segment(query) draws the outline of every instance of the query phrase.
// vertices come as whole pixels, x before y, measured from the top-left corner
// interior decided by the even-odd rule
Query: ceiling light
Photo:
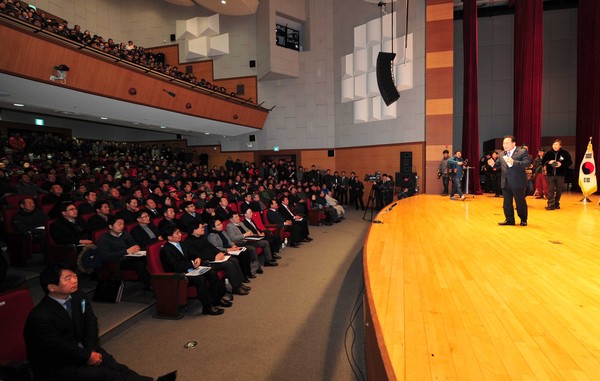
[[[100,117],[101,120],[108,120],[108,118],[106,117]]]
[[[210,135],[210,133],[209,132],[205,132],[205,135]]]
[[[221,0],[221,4],[225,5],[226,3],[227,5],[227,1],[225,0]]]
[[[16,103],[14,103],[14,106],[19,107],[24,107],[24,104]]]
[[[160,126],[161,129],[166,129],[166,127],[164,126]]]

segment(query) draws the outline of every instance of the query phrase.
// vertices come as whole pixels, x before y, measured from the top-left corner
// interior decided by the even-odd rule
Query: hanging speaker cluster
[[[393,75],[393,61],[396,56],[396,53],[383,52],[379,52],[377,57],[376,72],[377,82],[380,93],[386,105],[388,106],[397,101],[401,97],[395,85]]]

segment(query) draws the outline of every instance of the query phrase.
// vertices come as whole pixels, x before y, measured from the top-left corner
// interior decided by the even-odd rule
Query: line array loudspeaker
[[[400,97],[400,95],[396,88],[393,78],[392,69],[393,61],[396,55],[395,53],[383,52],[379,52],[377,58],[376,73],[377,81],[381,96],[387,106],[397,101]]]

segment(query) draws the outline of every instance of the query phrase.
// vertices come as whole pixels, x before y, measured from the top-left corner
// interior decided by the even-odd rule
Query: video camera
[[[372,183],[379,181],[381,178],[381,172],[379,171],[377,171],[373,174],[366,174],[364,180],[366,182],[374,182]]]

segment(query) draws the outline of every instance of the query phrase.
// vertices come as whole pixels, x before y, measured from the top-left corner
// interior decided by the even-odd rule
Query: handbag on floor
[[[121,301],[124,286],[124,282],[121,280],[99,280],[93,296],[93,301],[112,303],[117,303]]]

